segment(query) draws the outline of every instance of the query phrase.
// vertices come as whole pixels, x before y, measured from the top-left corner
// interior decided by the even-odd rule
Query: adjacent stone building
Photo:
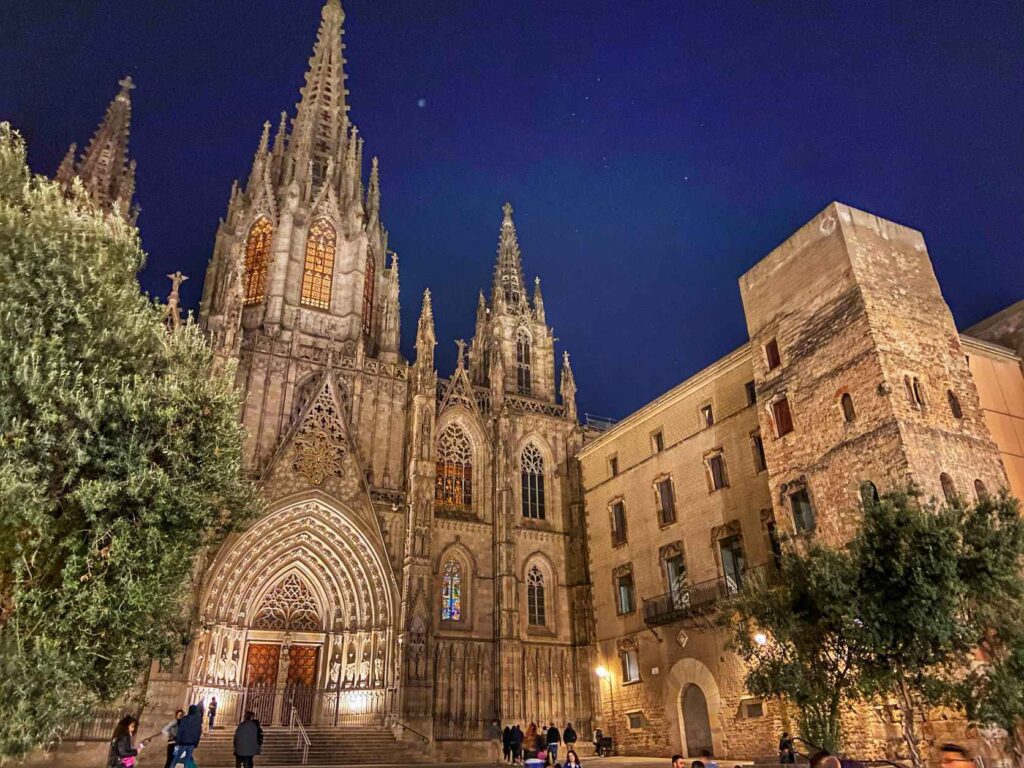
[[[863,496],[916,484],[927,496],[972,498],[1006,487],[1019,471],[1024,380],[1014,351],[959,335],[940,292],[920,232],[834,202],[739,279],[750,342],[612,427],[580,452],[587,520],[603,725],[628,753],[663,754],[676,750],[695,757],[702,748],[732,760],[772,754],[779,732],[793,728],[785,709],[750,696],[743,689],[744,668],[712,621],[716,602],[773,570],[784,541],[816,538],[839,543],[853,532]],[[899,738],[889,722],[867,709],[851,715],[850,744],[859,755],[885,755],[888,742]]]

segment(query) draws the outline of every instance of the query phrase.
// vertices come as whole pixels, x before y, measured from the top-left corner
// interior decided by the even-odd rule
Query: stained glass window
[[[533,565],[528,572],[527,576],[528,604],[528,620],[530,625],[539,626],[546,626],[545,585],[545,576],[537,565]]]
[[[375,263],[373,252],[368,250],[366,261],[364,289],[362,327],[363,333],[370,335],[372,328],[372,322],[374,295],[375,277]]]
[[[545,516],[544,481],[544,460],[539,450],[532,442],[524,450],[521,457],[522,514],[526,518],[543,520]]]
[[[257,303],[263,300],[265,294],[267,275],[273,231],[273,227],[269,219],[261,216],[253,225],[250,230],[246,245],[244,269],[244,303],[248,305]]]
[[[307,242],[301,292],[301,304],[321,309],[328,309],[330,305],[336,245],[336,230],[326,219],[316,219],[310,227]]]
[[[435,502],[445,506],[468,510],[472,505],[472,450],[468,437],[458,425],[452,423],[445,428],[438,439],[438,447],[436,469]]]
[[[442,606],[441,617],[443,621],[461,621],[462,609],[462,566],[457,562],[451,559],[445,565],[442,577]]]
[[[516,349],[517,385],[519,394],[531,395],[531,357],[530,340],[529,336],[525,330],[521,329],[517,334]]]

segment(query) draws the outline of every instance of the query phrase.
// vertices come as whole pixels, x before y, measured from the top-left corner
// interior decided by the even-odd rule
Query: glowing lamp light
[[[767,644],[768,640],[767,635],[763,632],[759,632],[754,635],[753,639],[757,645],[763,646]]]
[[[598,666],[595,670],[596,675],[601,679],[605,679],[610,675],[606,667],[602,665],[603,666]]]

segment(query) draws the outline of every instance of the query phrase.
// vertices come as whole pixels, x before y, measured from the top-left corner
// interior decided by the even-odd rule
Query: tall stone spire
[[[312,168],[314,183],[322,182],[329,160],[337,156],[347,112],[342,36],[344,14],[339,0],[327,0],[322,10],[321,20],[297,109],[289,149],[294,176],[302,180],[308,168]]]
[[[135,165],[128,160],[128,147],[131,112],[130,91],[135,87],[129,75],[119,82],[120,90],[108,107],[104,117],[77,165],[73,169],[74,145],[62,162],[57,177],[66,192],[70,187],[73,177],[78,176],[93,202],[105,211],[112,211],[116,202],[121,217],[133,223],[138,211],[132,207]]]
[[[575,421],[577,417],[576,395],[577,389],[569,359],[569,354],[566,350],[563,354],[563,362],[561,374],[560,391],[562,401],[565,411],[566,417]]]
[[[430,291],[428,287],[424,292],[422,306],[418,324],[415,346],[416,354],[415,367],[418,384],[423,387],[428,387],[434,372],[434,349],[436,345],[436,339]]]
[[[499,294],[507,307],[513,308],[525,305],[524,283],[520,251],[512,215],[513,210],[511,204],[506,202],[503,207],[503,220],[501,228],[497,258],[492,289],[492,300],[495,306],[499,306]]]
[[[381,197],[379,173],[379,165],[377,157],[373,157],[371,163],[371,169],[367,194],[366,197],[366,219],[368,228],[379,226],[380,220],[380,213]]]
[[[546,318],[541,287],[541,281],[538,275],[535,279],[535,283],[533,299],[534,313],[538,321],[546,322]]]

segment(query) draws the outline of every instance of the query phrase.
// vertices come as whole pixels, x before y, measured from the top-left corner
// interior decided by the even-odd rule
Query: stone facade
[[[1014,408],[1024,382],[1013,352],[960,337],[943,300],[920,233],[840,204],[832,204],[739,279],[751,341],[633,414],[584,447],[580,454],[586,509],[598,663],[602,665],[601,725],[627,753],[662,755],[676,750],[694,756],[704,747],[727,759],[746,759],[773,754],[779,733],[794,726],[784,705],[754,699],[744,690],[742,662],[727,650],[727,638],[713,624],[715,601],[774,569],[775,553],[813,536],[835,544],[848,538],[856,522],[863,492],[883,492],[915,483],[928,496],[973,495],[1008,485],[1003,460],[1016,458],[1015,421],[1000,433],[989,427]],[[846,715],[850,747],[855,754],[884,756],[898,735],[882,712],[864,708]],[[674,514],[666,517],[659,482],[670,480]],[[1001,386],[976,382],[972,371],[981,369]],[[624,511],[625,534],[616,536],[616,512]],[[632,597],[623,598],[623,577],[632,575]]]
[[[574,721],[585,736],[590,734],[591,690],[591,631],[582,498],[575,456],[584,441],[575,410],[575,385],[566,353],[556,387],[555,350],[538,278],[528,294],[511,206],[504,207],[491,295],[478,294],[475,332],[469,345],[458,341],[458,366],[444,379],[434,368],[434,310],[428,290],[423,298],[412,365],[399,354],[399,257],[389,251],[381,214],[380,171],[375,158],[365,187],[362,174],[363,140],[349,120],[341,44],[342,10],[337,0],[327,0],[295,118],[283,114],[273,141],[265,124],[248,180],[234,185],[206,276],[200,315],[219,365],[233,366],[245,401],[241,418],[248,431],[246,461],[268,504],[260,519],[225,543],[201,574],[197,598],[200,629],[179,670],[154,670],[150,688],[170,706],[216,695],[228,721],[253,708],[265,723],[283,723],[294,714],[315,726],[379,724],[424,735],[442,752],[486,737],[491,722]]]

